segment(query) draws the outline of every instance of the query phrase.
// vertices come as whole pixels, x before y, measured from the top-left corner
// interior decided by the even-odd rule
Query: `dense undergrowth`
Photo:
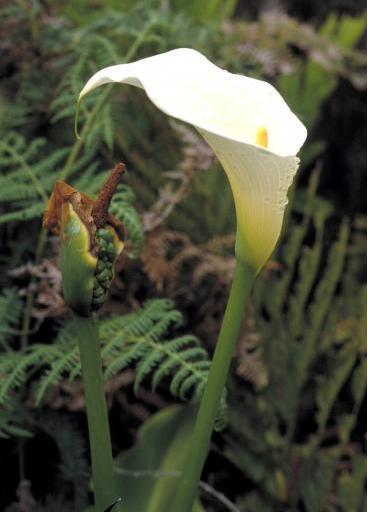
[[[1,477],[0,509],[31,511],[81,510],[88,502],[88,466],[79,361],[71,322],[62,301],[56,241],[41,229],[41,215],[56,179],[67,179],[73,186],[93,196],[116,161],[124,161],[129,172],[110,209],[125,222],[130,236],[108,302],[102,309],[101,339],[115,454],[133,444],[138,426],[156,411],[177,400],[197,400],[202,393],[234,266],[233,250],[235,221],[231,195],[224,175],[206,144],[189,127],[166,119],[136,89],[107,87],[85,99],[80,118],[81,140],[74,139],[73,120],[77,95],[86,78],[99,68],[179,47],[195,47],[227,69],[273,82],[307,126],[310,135],[303,153],[297,188],[293,188],[282,241],[255,287],[238,346],[229,388],[218,415],[219,431],[203,475],[210,486],[228,497],[230,504],[214,494],[201,493],[206,510],[273,511],[361,511],[364,506],[365,459],[363,446],[362,406],[365,394],[365,278],[364,271],[365,229],[363,185],[365,168],[363,134],[364,55],[357,49],[365,28],[365,17],[331,14],[316,28],[278,11],[264,12],[256,22],[226,17],[235,13],[236,2],[204,2],[198,11],[195,2],[122,2],[97,2],[93,10],[83,2],[20,2],[1,9],[0,74],[0,228],[1,246],[0,347],[0,429],[2,458],[9,471]]]

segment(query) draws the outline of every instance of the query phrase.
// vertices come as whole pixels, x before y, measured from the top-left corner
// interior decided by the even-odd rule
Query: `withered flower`
[[[59,236],[61,241],[60,258],[60,266],[62,274],[62,284],[64,299],[67,305],[77,314],[83,316],[88,316],[99,308],[105,301],[113,276],[115,262],[124,247],[125,229],[123,224],[108,212],[109,205],[125,168],[123,164],[119,163],[115,167],[102,188],[96,200],[94,200],[65,183],[61,181],[56,182],[45,213],[43,222],[43,226]]]

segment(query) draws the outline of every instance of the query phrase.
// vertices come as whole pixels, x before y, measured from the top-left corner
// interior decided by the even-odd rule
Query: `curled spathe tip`
[[[82,95],[80,94],[78,98],[77,103],[76,110],[74,118],[74,133],[77,140],[82,140],[82,138],[79,132],[79,120],[80,108],[82,99]]]

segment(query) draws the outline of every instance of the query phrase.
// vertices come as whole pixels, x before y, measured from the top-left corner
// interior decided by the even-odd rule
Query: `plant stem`
[[[256,272],[245,264],[238,261],[236,267],[233,281],[221,329],[212,362],[208,379],[197,417],[187,454],[182,475],[172,508],[176,512],[191,512],[197,493],[198,484],[206,457],[210,440],[214,425],[217,412],[219,406],[237,339],[240,329],[246,302],[256,276]]]
[[[113,471],[113,462],[107,410],[104,389],[97,319],[93,317],[85,318],[74,315],[83,376],[88,425],[92,466],[93,486],[95,502],[95,512],[102,512],[118,498],[114,488]]]

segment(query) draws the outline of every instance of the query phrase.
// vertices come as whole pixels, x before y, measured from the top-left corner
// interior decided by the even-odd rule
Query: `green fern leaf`
[[[165,356],[165,354],[159,351],[155,352],[150,353],[146,359],[141,360],[136,369],[136,374],[134,384],[134,390],[135,394],[137,394],[140,386],[145,377],[149,375],[153,371],[154,367],[158,365],[162,360]]]
[[[128,238],[132,244],[133,248],[130,254],[131,258],[137,258],[142,251],[144,240],[144,233],[143,226],[140,220],[139,214],[132,204],[135,202],[135,193],[126,185],[120,185],[116,193],[113,198],[110,208],[111,213],[124,223],[127,229],[128,234]]]

